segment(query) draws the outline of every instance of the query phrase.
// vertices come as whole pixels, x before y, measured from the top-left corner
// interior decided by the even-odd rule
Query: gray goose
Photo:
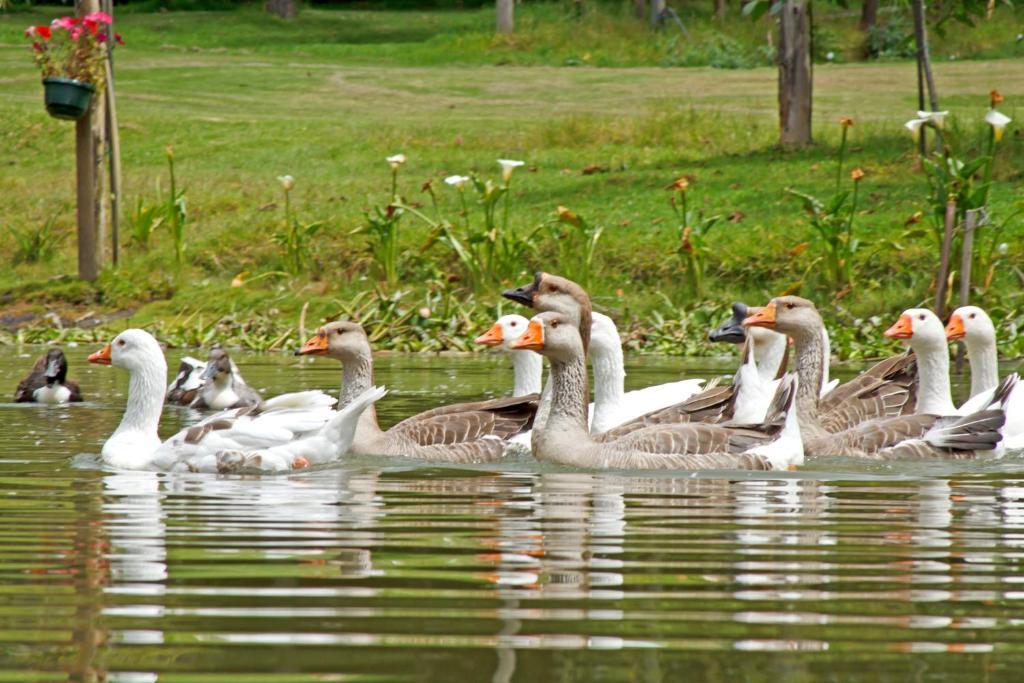
[[[552,398],[548,420],[534,429],[533,452],[538,459],[578,467],[616,469],[744,469],[761,470],[784,469],[803,460],[798,425],[791,407],[795,396],[795,378],[789,377],[780,386],[769,424],[762,427],[738,428],[730,435],[728,430],[710,425],[674,425],[648,428],[625,437],[598,442],[589,433],[587,415],[587,376],[583,340],[579,333],[577,321],[561,313],[552,311],[539,314],[531,320],[526,333],[511,344],[512,348],[534,350],[548,358],[551,366]],[[681,435],[685,431],[697,432],[699,427],[717,431],[725,439],[714,443],[717,449],[701,453],[682,453],[667,449],[690,448]],[[744,452],[754,444],[757,448]]]
[[[60,348],[51,348],[35,362],[31,371],[17,386],[14,399],[18,403],[35,402],[49,404],[63,404],[71,402],[81,402],[83,399],[77,383],[67,379],[68,366],[65,355]]]
[[[589,296],[584,289],[571,280],[544,272],[537,272],[532,283],[502,292],[502,296],[532,309],[537,312],[560,312],[578,327],[585,354],[588,350],[592,323],[592,306]],[[595,436],[598,440],[610,435],[624,434],[650,425],[685,422],[718,422],[727,419],[734,389],[729,386],[714,386],[698,393],[675,405],[655,411]],[[544,424],[550,404],[550,381],[545,387],[536,423]]]
[[[794,340],[797,368],[800,378],[796,400],[797,413],[800,423],[805,453],[808,457],[841,455],[886,460],[921,459],[967,459],[975,457],[978,450],[992,450],[1001,437],[998,431],[1005,419],[1002,409],[985,410],[961,418],[942,418],[936,415],[918,414],[872,419],[835,433],[827,432],[819,418],[819,404],[821,365],[824,361],[820,329],[823,323],[813,303],[795,295],[774,298],[768,305],[744,321],[745,325],[765,326],[788,335]]]
[[[505,456],[507,445],[506,440],[532,427],[538,399],[537,393],[531,395],[443,406],[409,417],[385,431],[380,428],[372,405],[361,415],[350,452],[357,455],[392,455],[413,457],[428,460],[465,463],[494,461]],[[320,355],[335,358],[343,363],[343,378],[339,406],[343,407],[373,384],[373,359],[369,340],[361,324],[349,321],[338,321],[323,326],[299,351],[299,355]]]

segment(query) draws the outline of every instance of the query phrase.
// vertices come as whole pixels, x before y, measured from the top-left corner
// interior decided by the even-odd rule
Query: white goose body
[[[163,443],[159,440],[158,429],[165,390],[166,364],[162,351],[154,338],[143,330],[131,329],[120,333],[112,343],[89,358],[90,362],[120,367],[130,372],[127,408],[119,426],[103,446],[101,453],[104,461],[115,468],[169,471],[181,470],[211,472],[251,469],[274,471],[288,470],[337,459],[346,452],[351,443],[359,417],[365,409],[385,393],[382,389],[374,388],[366,391],[342,411],[332,410],[335,399],[319,391],[301,392],[279,396],[260,405],[218,413],[189,428],[182,430]]]

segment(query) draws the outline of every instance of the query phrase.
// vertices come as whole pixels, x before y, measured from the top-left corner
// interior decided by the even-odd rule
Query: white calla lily
[[[292,190],[295,183],[294,178],[290,175],[284,175],[277,178],[286,192]]]
[[[919,118],[917,119],[913,119],[905,123],[904,127],[910,131],[914,140],[917,141],[920,136],[920,129],[928,120],[923,118]]]
[[[387,157],[386,160],[388,162],[392,169],[397,170],[398,167],[405,163],[407,159],[405,155],[400,153]]]
[[[992,126],[994,135],[994,139],[998,142],[1002,137],[1005,128],[1012,120],[1012,119],[992,108],[985,116],[985,122]]]
[[[504,182],[508,182],[516,168],[525,165],[525,161],[505,159],[497,159],[502,168],[502,175]]]
[[[452,175],[444,178],[444,182],[449,185],[457,188],[461,190],[470,179],[468,176],[458,175]]]
[[[923,120],[932,122],[939,129],[943,128],[944,123],[944,119],[948,116],[949,112],[947,111],[918,111],[917,114],[918,118]]]

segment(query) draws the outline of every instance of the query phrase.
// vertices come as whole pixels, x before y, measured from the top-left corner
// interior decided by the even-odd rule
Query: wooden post
[[[104,237],[103,221],[104,213],[101,192],[102,181],[100,171],[104,146],[103,123],[106,117],[103,96],[94,96],[89,112],[76,122],[76,190],[78,235],[78,263],[79,277],[88,281],[97,280],[102,261]],[[81,16],[100,10],[98,0],[76,0],[76,15]]]
[[[937,278],[937,289],[934,309],[940,319],[945,319],[945,300],[950,264],[953,235],[956,221],[957,207],[955,200],[951,197],[947,200],[944,225],[944,236],[941,248],[940,266]]]
[[[513,33],[514,29],[514,0],[496,0],[496,32],[500,33],[509,34]]]
[[[780,144],[788,146],[801,146],[812,143],[811,127],[812,117],[812,74],[810,44],[809,0],[786,0],[780,13],[779,30],[779,86]]]
[[[110,35],[107,44],[106,77],[106,133],[109,168],[110,221],[112,262],[116,266],[119,261],[119,228],[121,180],[121,160],[113,70],[113,51],[115,47],[113,17],[113,0],[103,0],[104,11],[111,16],[112,20],[109,30]]]
[[[650,20],[652,27],[657,27],[661,21],[665,8],[665,0],[650,0]]]
[[[717,21],[721,22],[725,20],[727,9],[727,5],[726,0],[714,0],[714,16]]]
[[[639,19],[643,19],[646,14],[646,0],[634,0],[634,8],[635,16]]]
[[[876,25],[877,21],[878,0],[863,0],[862,6],[861,17],[858,26],[860,31],[865,32]]]
[[[969,304],[973,255],[973,243],[974,233],[977,226],[980,210],[975,209],[965,211],[964,231],[962,244],[959,301],[959,306],[965,306]],[[956,364],[956,370],[961,372],[965,347],[961,342],[957,345]]]
[[[919,70],[919,91],[922,78],[927,87],[928,99],[930,111],[938,111],[938,106],[937,94],[930,62],[930,52],[927,39],[925,7],[924,0],[913,0],[912,4],[917,61]],[[942,147],[941,134],[936,130],[936,147],[939,152]],[[927,148],[922,135],[921,144],[922,156]],[[919,97],[919,102],[923,102],[923,97]],[[919,105],[923,108],[923,103]]]

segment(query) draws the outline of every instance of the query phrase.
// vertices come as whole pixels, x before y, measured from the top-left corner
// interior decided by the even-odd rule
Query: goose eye
[[[786,305],[787,309],[793,309],[795,306],[795,304],[791,303],[787,303]]]
[[[557,321],[553,321],[551,324],[552,328],[556,328],[558,327],[558,323]]]
[[[515,327],[517,326],[517,322],[513,321],[509,323],[511,327]]]
[[[124,347],[126,342],[122,339],[123,340],[118,340],[117,345],[121,347]]]
[[[969,319],[975,319],[976,315],[976,314],[973,313],[969,315]]]
[[[926,320],[925,319],[925,315],[923,314],[919,314],[918,319],[922,321]]]
[[[336,333],[337,335],[341,335],[343,334],[343,330],[339,329]]]

